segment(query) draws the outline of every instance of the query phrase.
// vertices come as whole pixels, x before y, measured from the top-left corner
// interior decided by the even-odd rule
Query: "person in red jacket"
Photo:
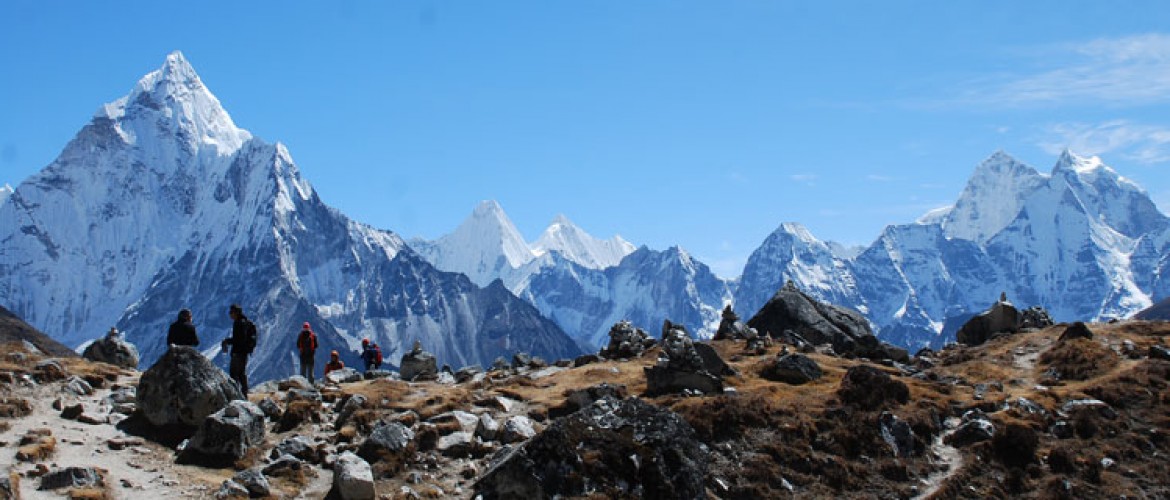
[[[311,328],[310,323],[305,322],[299,335],[297,341],[297,346],[300,356],[300,375],[306,378],[310,384],[315,382],[314,374],[315,356],[315,352],[318,346],[317,338]]]
[[[339,355],[338,351],[334,350],[330,353],[331,358],[329,363],[325,365],[324,371],[324,375],[328,375],[332,371],[341,369],[345,367],[344,363],[339,359]]]

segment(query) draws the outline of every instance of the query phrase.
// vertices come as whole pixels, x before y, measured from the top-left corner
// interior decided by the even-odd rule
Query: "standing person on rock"
[[[300,354],[300,375],[306,378],[310,384],[314,383],[315,354],[318,344],[316,336],[311,328],[310,323],[304,322],[297,340],[297,348]]]
[[[199,340],[194,326],[192,322],[192,312],[188,309],[184,308],[179,311],[177,321],[171,324],[168,331],[167,340],[168,345],[181,345],[195,347],[199,345]]]
[[[229,376],[238,383],[242,392],[246,397],[249,389],[247,377],[247,363],[248,357],[253,351],[257,342],[257,333],[255,325],[246,317],[238,304],[232,304],[229,309],[229,315],[233,321],[232,335],[221,342],[221,348],[226,350],[228,345],[232,346],[229,370]]]

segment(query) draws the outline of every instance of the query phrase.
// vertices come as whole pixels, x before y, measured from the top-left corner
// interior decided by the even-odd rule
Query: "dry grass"
[[[21,438],[16,456],[17,460],[28,462],[33,462],[45,460],[53,454],[56,449],[57,442],[49,429],[34,429],[29,431]]]
[[[1100,376],[1109,372],[1118,366],[1120,359],[1112,350],[1105,346],[1098,339],[1075,339],[1070,341],[1058,342],[1040,355],[1038,369],[1046,373],[1053,373],[1058,377],[1053,381],[1070,380],[1081,381]]]

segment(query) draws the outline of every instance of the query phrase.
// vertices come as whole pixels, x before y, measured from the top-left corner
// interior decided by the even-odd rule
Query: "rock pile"
[[[987,310],[975,316],[966,322],[959,330],[956,335],[956,340],[960,343],[971,346],[980,345],[997,335],[1017,333],[1024,329],[1037,329],[1051,326],[1053,322],[1046,310],[1039,306],[1034,306],[1021,312],[1008,300],[1005,293],[1001,293],[1000,299]]]
[[[91,343],[83,352],[82,356],[88,360],[107,363],[127,369],[137,369],[139,361],[139,354],[137,348],[132,344],[120,337],[116,329],[111,329],[110,334]]]
[[[655,343],[654,339],[649,336],[646,331],[640,328],[635,328],[629,320],[622,320],[612,326],[608,334],[610,339],[608,345],[599,352],[600,356],[609,359],[627,359],[639,357],[648,349],[652,347]]]
[[[724,391],[721,376],[722,370],[718,368],[715,374],[708,370],[708,364],[698,350],[684,327],[665,320],[663,327],[663,349],[655,366],[643,368],[647,379],[647,395],[651,396],[669,393],[686,392],[705,394],[719,394]],[[711,353],[720,364],[725,365],[712,350]]]
[[[402,380],[412,381],[419,380],[434,380],[438,378],[438,370],[436,358],[432,353],[423,350],[421,343],[416,340],[413,345],[413,349],[402,356],[400,364],[400,372]]]

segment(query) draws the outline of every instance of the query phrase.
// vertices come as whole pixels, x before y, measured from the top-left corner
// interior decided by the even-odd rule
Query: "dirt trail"
[[[946,437],[953,433],[957,426],[957,419],[948,419],[947,426],[951,429],[935,437],[928,452],[933,457],[937,457],[937,463],[946,467],[921,480],[924,489],[913,500],[921,500],[930,498],[939,491],[948,479],[960,471],[964,463],[961,452],[956,448],[945,443]]]

